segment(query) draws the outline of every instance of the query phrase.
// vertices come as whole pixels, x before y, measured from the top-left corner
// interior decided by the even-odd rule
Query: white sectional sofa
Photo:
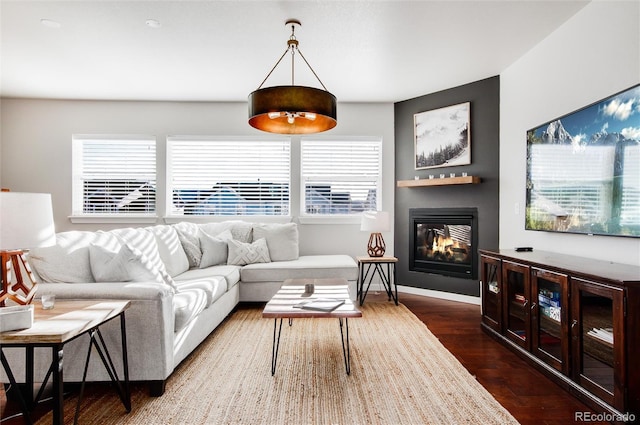
[[[179,363],[197,347],[224,319],[240,301],[259,302],[268,301],[286,278],[344,278],[349,282],[351,295],[355,298],[357,274],[357,264],[348,254],[299,256],[297,224],[264,224],[239,221],[226,222],[199,224],[184,222],[172,225],[119,229],[106,232],[73,231],[58,233],[56,246],[31,250],[29,261],[39,282],[38,295],[55,294],[57,299],[125,299],[133,301],[126,314],[129,369],[131,381],[149,381],[152,395],[161,395],[164,391],[164,383]],[[64,346],[64,382],[81,382],[87,339],[80,338]],[[115,320],[105,325],[102,331],[117,368],[121,370],[119,350],[119,322]],[[87,381],[108,381],[109,377],[96,356],[92,356]],[[19,380],[24,369],[24,354],[7,348],[8,359]],[[36,351],[36,377],[45,375],[50,359],[50,353]]]

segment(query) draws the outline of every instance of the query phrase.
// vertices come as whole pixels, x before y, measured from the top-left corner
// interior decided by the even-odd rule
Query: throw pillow
[[[155,236],[160,258],[166,268],[167,272],[170,276],[175,276],[189,270],[189,264],[188,259],[179,240],[177,232],[173,226],[167,225],[157,225],[145,228]]]
[[[154,234],[148,230],[143,228],[120,228],[107,232],[115,235],[122,245],[127,245],[140,251],[149,263],[151,268],[159,273],[163,281],[175,289],[175,283],[172,278],[168,273],[166,267],[159,254],[158,245]]]
[[[89,245],[93,243],[116,249],[120,244],[115,236],[101,232],[79,231],[60,232],[56,236],[56,245],[48,247],[31,249],[28,255],[28,261],[35,273],[36,277],[40,282],[77,283],[88,283],[95,282],[91,269],[89,258]]]
[[[199,267],[201,261],[202,253],[200,245],[200,241],[197,234],[193,234],[176,227],[178,238],[187,257],[190,269]]]
[[[228,256],[228,250],[227,241],[234,238],[229,230],[226,230],[215,237],[211,236],[203,231],[200,234],[200,241],[202,253],[202,257],[200,262],[199,269],[222,264],[226,264]]]
[[[234,265],[243,265],[255,263],[266,263],[271,262],[269,255],[269,253],[265,239],[259,239],[250,244],[230,239],[228,242],[228,257],[227,264]]]
[[[90,268],[88,248],[84,247],[77,249],[72,253],[59,245],[56,245],[48,247],[31,249],[28,254],[28,261],[40,282],[67,283],[88,283],[95,282]]]
[[[211,235],[216,235],[221,233],[226,230],[230,230],[233,236],[233,239],[243,242],[252,242],[252,223],[239,220],[232,220],[230,221],[226,221],[220,222],[199,224],[200,230]]]
[[[164,283],[164,279],[159,272],[155,270],[147,258],[143,255],[141,251],[126,244],[122,245],[117,252],[109,250],[100,245],[92,244],[89,247],[89,255],[93,276],[97,282],[132,282],[153,281]]]
[[[253,228],[253,235],[254,241],[263,237],[266,241],[271,261],[285,261],[296,260],[299,258],[298,229],[296,223],[287,223],[285,224],[256,224]]]

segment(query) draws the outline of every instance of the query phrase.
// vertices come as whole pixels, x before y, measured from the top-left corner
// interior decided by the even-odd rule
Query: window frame
[[[159,195],[160,191],[158,185],[158,145],[156,136],[148,134],[72,134],[72,175],[71,214],[69,218],[72,223],[135,223],[139,224],[150,223],[155,223],[158,218]],[[144,141],[153,143],[154,147],[153,161],[154,171],[154,181],[155,189],[154,200],[155,206],[153,212],[134,213],[130,212],[122,213],[88,213],[81,211],[83,207],[84,199],[83,181],[86,174],[83,161],[77,154],[78,150],[82,150],[85,141],[112,141],[116,142],[133,141]],[[78,166],[83,168],[79,173],[77,170]]]
[[[181,221],[200,222],[215,222],[231,220],[260,221],[263,222],[290,222],[292,218],[292,141],[291,137],[283,135],[273,136],[230,136],[208,135],[169,135],[166,139],[165,184],[165,210],[164,221],[167,223],[176,223]],[[287,174],[288,194],[288,214],[284,215],[241,214],[217,215],[195,214],[175,214],[173,210],[173,187],[172,182],[173,176],[172,159],[173,143],[182,141],[219,142],[262,142],[285,143],[288,148]]]
[[[306,180],[304,166],[304,142],[312,142],[325,143],[329,142],[362,143],[369,143],[376,144],[378,149],[378,171],[376,179],[376,210],[381,210],[383,204],[382,200],[383,192],[382,170],[383,166],[382,152],[383,148],[383,140],[381,136],[302,136],[300,140],[299,169],[299,219],[300,223],[315,224],[349,224],[360,223],[362,213],[344,214],[310,214],[306,212]]]

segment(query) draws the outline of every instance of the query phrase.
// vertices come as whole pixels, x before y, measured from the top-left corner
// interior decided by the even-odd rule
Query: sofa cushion
[[[93,274],[96,282],[137,282],[154,281],[162,283],[165,282],[160,274],[151,264],[141,251],[127,244],[122,245],[116,252],[100,245],[92,244],[89,247],[89,253],[91,268]]]
[[[271,261],[283,261],[296,260],[299,256],[298,228],[296,223],[287,223],[285,224],[257,224],[253,226],[253,237],[255,241],[263,237],[266,241]]]
[[[158,225],[145,228],[155,236],[159,255],[161,260],[165,266],[168,274],[172,277],[189,269],[189,262],[178,236],[177,231],[172,226],[166,225]]]
[[[188,222],[181,222],[174,225],[173,226],[177,233],[178,237],[187,257],[189,265],[189,268],[199,267],[202,255],[199,238],[198,235],[200,231],[197,224]]]
[[[228,256],[228,248],[227,244],[228,240],[233,239],[232,233],[228,230],[225,231],[216,236],[212,236],[203,231],[200,232],[199,237],[202,256],[200,263],[199,268],[204,268],[217,265],[226,264]]]
[[[228,241],[228,248],[229,250],[227,263],[231,265],[243,265],[257,263],[267,263],[271,261],[265,239],[259,239],[251,243],[245,243],[232,239]]]
[[[207,294],[207,307],[214,303],[218,299],[227,291],[227,284],[226,279],[222,276],[209,276],[204,278],[176,282],[177,292],[183,291],[196,288],[201,289]]]
[[[85,231],[69,231],[56,234],[56,245],[49,247],[31,249],[27,259],[41,282],[64,283],[90,283],[95,282],[91,269],[89,254],[89,244],[94,243],[116,250],[120,244],[117,238],[109,233]]]
[[[347,255],[312,255],[310,256],[300,256],[297,260],[245,265],[241,270],[241,278],[242,282],[260,282],[283,281],[290,278],[343,278],[349,280],[356,280],[358,272],[357,264],[353,258]]]
[[[215,266],[204,269],[192,269],[182,274],[175,277],[176,284],[180,285],[182,281],[189,281],[203,279],[212,276],[217,276],[224,277],[227,283],[227,291],[240,282],[240,266],[230,265],[218,265],[220,266]]]
[[[212,223],[204,223],[199,225],[200,229],[204,232],[210,235],[217,235],[227,230],[231,231],[234,239],[246,243],[250,243],[252,240],[252,232],[253,224],[251,223],[238,220],[232,220],[230,221]]]
[[[180,331],[184,327],[207,307],[208,298],[206,293],[203,289],[197,288],[186,288],[176,293],[173,298],[174,322],[174,332]]]

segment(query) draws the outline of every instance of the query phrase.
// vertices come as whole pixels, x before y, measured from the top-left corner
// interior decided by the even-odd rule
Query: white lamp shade
[[[375,233],[386,232],[390,230],[390,218],[388,212],[380,211],[367,211],[362,213],[361,226],[360,230],[363,231],[373,232]]]
[[[51,198],[51,194],[8,192],[0,192],[0,250],[6,250],[27,249],[54,245],[56,241]]]

